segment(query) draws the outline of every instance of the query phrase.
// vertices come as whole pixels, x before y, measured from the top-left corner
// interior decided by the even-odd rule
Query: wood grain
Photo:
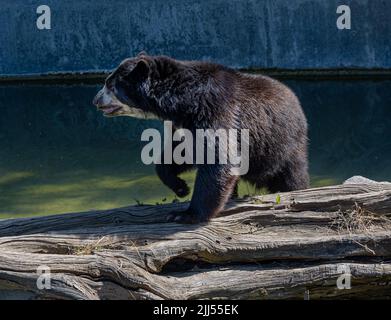
[[[253,197],[230,202],[222,214],[206,224],[186,225],[165,222],[168,212],[185,208],[188,204],[182,203],[154,206],[132,206],[109,210],[18,219],[0,220],[0,299],[225,299],[303,299],[307,290],[310,299],[349,298],[387,298],[391,296],[391,183],[349,184],[285,193]],[[37,288],[37,269],[40,265],[50,267],[51,288],[42,290]],[[340,266],[349,267],[352,277],[351,289],[339,290],[335,282],[341,274]]]

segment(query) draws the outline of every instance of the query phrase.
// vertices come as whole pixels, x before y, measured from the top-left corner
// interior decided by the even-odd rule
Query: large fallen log
[[[207,299],[211,298],[262,299],[386,298],[391,297],[391,183],[350,184],[254,197],[232,201],[221,215],[206,224],[186,225],[165,222],[168,212],[182,209],[188,204],[182,203],[154,206],[132,206],[118,209],[31,218],[0,220],[0,298],[45,299],[57,298],[68,299]],[[345,289],[338,288],[336,280],[344,276]],[[350,289],[346,289],[349,278],[351,282]]]

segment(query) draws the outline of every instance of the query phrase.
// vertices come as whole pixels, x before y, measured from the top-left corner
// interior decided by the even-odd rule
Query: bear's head
[[[145,92],[147,85],[153,66],[153,59],[145,54],[141,52],[137,57],[125,59],[107,78],[103,87],[93,99],[93,103],[97,108],[103,112],[104,116],[110,117],[121,116],[128,116],[140,118],[157,118],[150,109],[148,100]]]
[[[213,114],[221,103],[216,100],[226,100],[232,90],[226,88],[230,85],[229,77],[223,75],[222,70],[229,70],[221,66],[207,62],[193,61],[184,61],[176,60],[166,56],[149,56],[143,52],[133,58],[125,59],[107,78],[104,86],[95,97],[93,102],[107,117],[122,116],[128,116],[140,118],[149,118],[173,121],[178,127],[202,119],[211,119]]]
[[[173,88],[172,81],[178,82],[178,78],[185,67],[179,61],[163,56],[149,56],[143,52],[133,58],[126,59],[106,78],[104,87],[97,93],[92,103],[108,117],[121,116],[128,116],[146,119],[151,119],[161,118],[162,108],[157,106],[161,100],[161,96],[170,96],[169,91]]]

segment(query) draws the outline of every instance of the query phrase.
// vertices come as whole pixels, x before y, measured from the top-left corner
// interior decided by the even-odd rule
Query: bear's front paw
[[[192,213],[188,210],[184,210],[186,211],[178,211],[169,213],[167,217],[167,222],[174,222],[184,224],[194,224],[202,222],[197,215],[196,215]]]
[[[187,184],[183,181],[180,182],[182,183],[178,183],[178,184],[173,190],[178,197],[182,198],[190,194],[190,189]]]

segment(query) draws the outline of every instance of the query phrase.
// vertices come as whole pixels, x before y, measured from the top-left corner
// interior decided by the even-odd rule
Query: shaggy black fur
[[[190,129],[193,133],[196,129],[249,129],[250,135],[250,164],[248,173],[240,177],[259,188],[266,187],[272,192],[281,192],[307,188],[309,183],[307,168],[307,123],[298,99],[292,91],[280,82],[265,76],[245,74],[217,64],[197,61],[180,61],[164,56],[149,56],[143,53],[134,58],[127,59],[106,79],[106,87],[114,92],[117,98],[123,103],[157,115],[160,119],[173,121],[174,126]],[[175,221],[188,222],[205,221],[220,212],[237,187],[239,177],[230,174],[230,165],[219,164],[211,165],[197,165],[198,170],[192,200],[186,214],[174,216]],[[190,165],[156,165],[157,173],[162,181],[179,196],[186,196],[189,192],[188,186],[178,175],[193,167]]]

